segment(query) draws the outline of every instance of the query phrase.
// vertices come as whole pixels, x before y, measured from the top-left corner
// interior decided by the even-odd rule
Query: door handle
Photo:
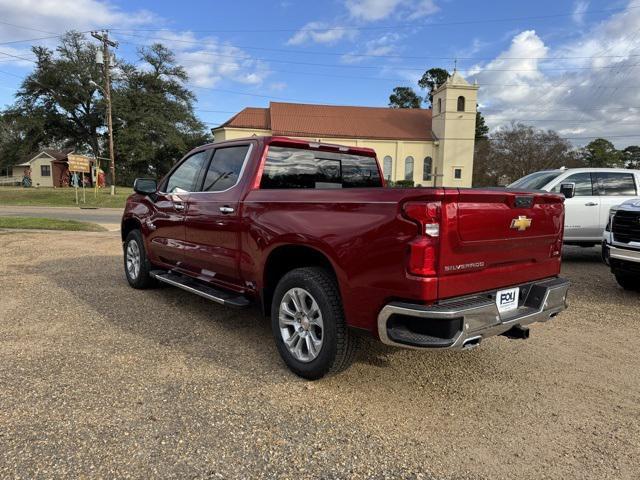
[[[599,204],[595,202],[589,202],[584,204],[586,205],[584,206],[596,206]]]
[[[185,209],[185,208],[184,204],[180,203],[174,202],[174,208],[179,211],[181,211]]]
[[[234,208],[227,206],[221,206],[223,207],[219,207],[220,212],[221,212],[224,214],[229,214],[234,212],[235,211]]]

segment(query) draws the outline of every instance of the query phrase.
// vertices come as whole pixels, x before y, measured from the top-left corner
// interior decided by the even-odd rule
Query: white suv
[[[640,170],[604,168],[582,168],[564,169],[542,171],[530,174],[509,185],[508,188],[514,188],[532,190],[542,190],[550,192],[565,194],[565,225],[564,238],[565,244],[587,246],[593,246],[601,243],[604,230],[608,222],[610,208],[631,199],[638,197],[640,182]]]

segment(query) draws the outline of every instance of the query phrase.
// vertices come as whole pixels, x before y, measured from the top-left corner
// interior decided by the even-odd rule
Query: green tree
[[[449,72],[445,69],[436,67],[426,70],[418,82],[418,84],[421,88],[429,90],[426,99],[430,107],[432,107],[433,97],[433,93],[436,87],[443,84],[450,76]]]
[[[131,183],[136,176],[144,175],[163,176],[184,153],[195,146],[210,140],[205,133],[205,126],[195,117],[193,105],[195,98],[194,94],[183,86],[188,77],[184,69],[176,63],[173,53],[161,44],[155,44],[138,52],[140,59],[148,68],[138,69],[130,65],[123,66],[116,82],[113,97],[115,145],[119,171],[117,177]]]
[[[29,117],[27,124],[39,124],[46,133],[46,144],[63,143],[73,147],[80,151],[86,150],[98,157],[100,153],[100,135],[98,131],[104,123],[104,107],[101,100],[95,95],[96,87],[90,82],[100,82],[102,74],[95,60],[97,47],[87,41],[81,33],[70,32],[63,36],[55,52],[43,47],[35,46],[32,50],[36,57],[36,67],[32,73],[26,77],[16,95],[18,101],[12,108],[16,115]]]
[[[489,132],[489,128],[486,124],[485,120],[481,112],[478,109],[476,113],[475,132],[475,139],[477,140],[482,139],[486,139]]]
[[[625,148],[622,153],[624,166],[631,169],[640,169],[640,146],[633,145]]]
[[[389,97],[389,106],[392,108],[421,108],[422,98],[410,87],[395,87],[392,93]]]
[[[591,167],[616,167],[623,166],[623,157],[622,153],[616,149],[612,142],[602,138],[597,138],[584,147],[582,154],[583,160],[586,166]]]
[[[24,81],[16,96],[16,103],[3,113],[1,118],[0,153],[4,162],[16,163],[27,155],[43,147],[72,147],[79,152],[87,152],[97,157],[108,157],[105,121],[105,105],[99,85],[103,83],[102,67],[95,63],[97,47],[78,32],[70,32],[63,37],[55,52],[42,47],[33,47],[37,59],[36,68]],[[116,155],[117,178],[128,183],[137,175],[162,175],[189,149],[210,139],[203,124],[195,117],[193,107],[195,95],[183,86],[188,80],[185,70],[176,64],[173,54],[160,44],[139,51],[140,68],[118,60],[118,69],[114,69],[112,90],[114,135]]]

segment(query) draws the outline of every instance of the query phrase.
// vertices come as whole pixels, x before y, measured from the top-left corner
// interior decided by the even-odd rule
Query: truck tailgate
[[[439,298],[446,298],[499,288],[559,274],[561,242],[564,216],[563,197],[553,194],[498,190],[448,189],[445,194],[439,260]]]

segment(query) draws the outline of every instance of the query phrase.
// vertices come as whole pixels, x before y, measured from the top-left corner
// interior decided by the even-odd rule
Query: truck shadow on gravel
[[[186,355],[265,383],[291,382],[295,377],[282,363],[273,341],[269,320],[263,317],[257,305],[241,310],[224,307],[178,289],[163,285],[149,290],[135,290],[129,287],[122,270],[121,259],[115,256],[82,256],[77,258],[46,261],[26,268],[29,273],[43,276],[68,293],[60,301],[81,303],[86,309],[88,326],[100,337],[107,335],[107,342],[126,342],[126,338],[117,338],[120,331],[140,337],[158,347],[177,349]],[[487,371],[495,371],[500,362],[500,354],[489,349],[466,353],[420,352],[389,347],[367,336],[360,338],[360,348],[353,367],[344,374],[333,378],[352,378],[358,363],[365,368],[372,367],[371,383],[378,381],[377,376],[382,372],[396,378],[403,373],[397,371],[393,364],[398,362],[428,365],[430,371],[440,368],[439,376],[453,375],[457,376],[480,375]],[[110,332],[103,322],[107,322],[118,330]],[[465,361],[454,364],[456,356],[464,356]],[[366,379],[360,378],[358,383],[369,383]],[[128,345],[118,345],[125,349]]]

